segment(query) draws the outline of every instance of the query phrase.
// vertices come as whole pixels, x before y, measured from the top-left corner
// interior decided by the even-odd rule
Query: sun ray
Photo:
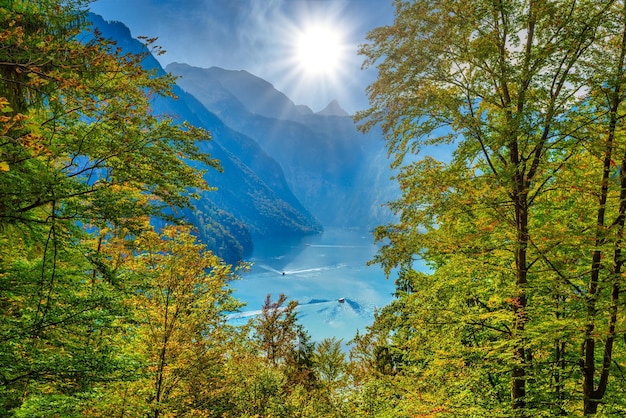
[[[295,18],[284,15],[273,28],[275,47],[267,58],[266,76],[274,81],[276,88],[290,91],[290,98],[297,103],[305,103],[312,106],[312,110],[317,111],[322,109],[333,99],[345,97],[347,89],[353,85],[355,72],[360,70],[361,59],[356,52],[358,48],[354,41],[355,24],[343,11],[341,7],[331,7],[322,11],[306,8]]]
[[[331,74],[336,71],[342,58],[342,48],[340,35],[335,31],[327,27],[321,26],[311,26],[301,33],[297,40],[296,49],[297,58],[303,70],[307,72]]]

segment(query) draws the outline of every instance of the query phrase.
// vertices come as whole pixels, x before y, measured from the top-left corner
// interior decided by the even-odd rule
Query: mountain
[[[236,262],[252,251],[254,237],[262,238],[280,236],[293,236],[318,233],[322,230],[322,226],[294,195],[290,188],[280,165],[262,149],[255,140],[229,127],[191,95],[175,85],[174,92],[178,99],[156,97],[152,102],[153,112],[158,115],[166,115],[180,122],[187,121],[196,126],[202,127],[211,132],[213,139],[207,143],[200,143],[201,150],[219,160],[224,172],[208,169],[204,177],[210,186],[217,187],[216,191],[202,192],[193,209],[184,211],[182,215],[198,228],[200,238],[215,252],[230,262]],[[145,68],[154,70],[159,76],[166,73],[141,42],[132,38],[129,29],[120,22],[106,22],[100,16],[89,14],[92,24],[98,28],[104,37],[114,40],[123,51],[146,54],[142,64]]]
[[[332,100],[324,109],[316,113],[317,115],[324,116],[332,116],[345,117],[349,117],[349,115],[339,104],[336,100]]]
[[[282,166],[288,184],[295,195],[325,226],[356,227],[371,227],[390,220],[390,213],[380,206],[398,196],[398,191],[389,179],[393,175],[389,170],[380,130],[364,134],[357,130],[351,117],[334,100],[322,112],[314,113],[306,106],[297,106],[268,82],[245,71],[234,71],[215,67],[201,68],[179,63],[173,63],[166,66],[167,71],[179,77],[177,81],[178,85],[198,99],[207,109],[214,113],[230,127],[256,140],[264,150]]]
[[[231,71],[216,67],[206,69],[207,78],[217,82],[249,111],[255,114],[271,118],[282,119],[293,119],[297,120],[301,114],[301,110],[285,95],[275,89],[269,82],[250,73],[244,70],[235,71]]]

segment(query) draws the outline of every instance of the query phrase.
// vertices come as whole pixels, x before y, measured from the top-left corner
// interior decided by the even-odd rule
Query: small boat
[[[339,298],[338,301],[339,303],[343,303],[345,302],[345,298],[343,297]]]

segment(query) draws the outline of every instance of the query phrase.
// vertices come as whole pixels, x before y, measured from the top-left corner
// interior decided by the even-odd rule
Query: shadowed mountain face
[[[226,70],[218,67],[204,69],[199,81],[208,83],[202,90],[210,89],[213,94],[224,94],[224,98],[230,97],[232,101],[224,101],[225,105],[238,107],[236,101],[243,107],[238,110],[245,109],[251,113],[270,118],[279,119],[298,120],[302,111],[284,94],[274,89],[270,83],[243,70],[237,71]],[[177,75],[177,64],[173,63],[166,67],[167,71]],[[181,68],[185,67],[192,68],[182,63]]]
[[[256,140],[261,147],[282,166],[288,184],[295,195],[324,225],[347,227],[370,227],[390,220],[389,212],[381,206],[398,195],[389,179],[390,175],[380,132],[375,132],[365,135],[358,132],[350,116],[333,100],[322,112],[314,113],[306,106],[298,106],[267,82],[245,71],[230,71],[215,67],[205,69],[175,63],[167,66],[165,70],[179,77],[178,85],[198,99],[205,107],[218,116],[230,127]]]
[[[322,230],[321,225],[292,193],[280,165],[262,149],[255,140],[230,128],[193,97],[176,86],[174,92],[179,100],[168,98],[155,98],[152,104],[154,113],[158,115],[167,115],[180,122],[186,121],[206,129],[212,134],[213,140],[199,145],[201,149],[220,161],[225,172],[221,173],[211,169],[206,171],[205,178],[210,186],[217,187],[217,191],[203,192],[194,209],[184,211],[183,215],[197,227],[200,238],[215,252],[230,262],[235,262],[251,252],[254,237],[294,236],[317,233]],[[153,56],[149,54],[144,45],[132,38],[127,27],[118,22],[105,22],[100,16],[90,15],[91,23],[100,30],[104,37],[112,39],[126,52],[148,54],[143,62],[145,68],[156,70],[157,74],[165,73]]]

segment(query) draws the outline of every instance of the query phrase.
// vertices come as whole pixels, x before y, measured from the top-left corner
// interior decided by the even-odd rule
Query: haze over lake
[[[236,297],[247,303],[240,314],[233,316],[233,322],[242,323],[259,312],[269,292],[275,301],[281,293],[299,302],[298,319],[315,341],[330,337],[343,338],[346,343],[353,338],[357,330],[364,331],[366,326],[372,323],[375,310],[390,302],[394,288],[393,279],[386,280],[382,270],[378,265],[366,266],[367,261],[371,260],[377,249],[369,232],[338,229],[328,229],[322,234],[296,239],[280,239],[255,242],[255,250],[249,261],[254,263],[252,270],[244,275],[242,280],[233,283]]]

